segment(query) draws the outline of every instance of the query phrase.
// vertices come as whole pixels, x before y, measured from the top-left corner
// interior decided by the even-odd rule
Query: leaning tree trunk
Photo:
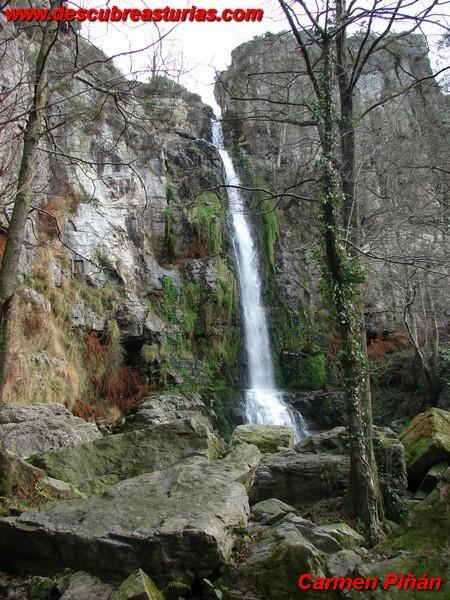
[[[321,161],[321,223],[324,245],[325,275],[340,337],[342,370],[346,392],[346,405],[350,443],[351,470],[350,475],[350,487],[353,510],[356,515],[362,518],[369,543],[373,545],[380,540],[382,533],[380,518],[380,496],[375,462],[373,453],[370,390],[368,366],[361,298],[358,288],[358,265],[354,257],[349,256],[343,242],[338,216],[338,208],[348,193],[354,201],[354,132],[351,120],[346,121],[345,127],[353,134],[345,139],[344,148],[349,144],[349,153],[343,162],[343,172],[338,174],[335,169],[332,81],[333,81],[331,40],[324,36],[323,53],[323,75],[321,79],[321,143],[323,155]]]
[[[35,66],[33,95],[23,139],[23,147],[17,184],[17,189],[0,270],[0,401],[3,401],[4,390],[9,364],[9,334],[11,309],[15,293],[17,289],[21,255],[25,236],[26,224],[32,200],[32,185],[36,172],[36,164],[38,144],[43,132],[43,112],[46,108],[49,94],[48,77],[48,59],[57,37],[58,27],[58,22],[49,22],[44,29]]]

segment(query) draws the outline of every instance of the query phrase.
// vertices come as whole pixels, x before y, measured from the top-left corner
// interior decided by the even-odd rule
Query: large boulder
[[[306,508],[324,498],[341,498],[348,486],[350,461],[349,440],[348,430],[344,427],[336,427],[331,430],[309,436],[297,444],[293,449],[264,457],[258,470],[251,496],[252,502],[257,502],[274,496],[298,508]],[[406,472],[403,446],[391,429],[374,427],[373,439],[375,456],[379,470],[383,491],[386,497],[391,490],[405,489],[406,485]]]
[[[403,444],[399,440],[395,433],[389,427],[373,427],[373,444],[375,457],[379,471],[384,477],[388,479],[391,486],[401,489],[406,487],[407,483],[406,476],[406,469]],[[340,426],[324,432],[312,435],[301,441],[295,448],[302,452],[323,453],[328,453],[340,455],[349,455],[349,436],[347,428]]]
[[[263,454],[278,452],[285,449],[294,447],[294,432],[291,428],[282,426],[274,425],[242,424],[235,428],[231,437],[230,443],[230,447],[233,448],[240,444],[244,443],[253,444],[257,446]]]
[[[59,572],[68,567],[89,572],[100,577],[117,579],[126,577],[138,567],[153,575],[157,584],[165,584],[169,580],[180,580],[188,583],[195,578],[210,577],[230,556],[236,533],[246,527],[249,511],[246,487],[250,486],[260,459],[260,451],[252,445],[242,445],[224,459],[211,462],[201,459],[120,482],[100,496],[45,505],[39,509],[27,511],[20,516],[0,519],[0,570],[31,573],[41,572],[52,573]]]
[[[83,445],[35,455],[29,459],[32,464],[42,469],[53,478],[64,480],[85,493],[96,493],[121,480],[128,479],[141,474],[168,468],[193,457],[215,458],[218,442],[215,436],[202,420],[190,418],[109,436]]]
[[[251,500],[253,504],[269,498],[275,497],[297,508],[306,508],[322,498],[342,496],[348,484],[350,461],[348,456],[322,453],[317,454],[301,452],[296,449],[264,456],[257,471],[254,485],[251,492]]]
[[[199,418],[206,410],[203,402],[199,396],[194,394],[188,397],[174,394],[155,392],[142,400],[132,413],[127,416],[119,426],[119,431],[126,431],[163,423],[168,423],[176,420],[189,418],[193,416]],[[204,422],[208,422],[206,418]]]
[[[430,408],[429,410],[416,416],[409,425],[402,433],[400,438],[405,448],[405,452],[409,484],[414,489],[418,487],[430,468],[441,462],[450,462],[450,412],[442,409]]]
[[[22,458],[27,458],[32,455],[40,452],[83,444],[101,438],[102,435],[94,423],[89,423],[80,418],[74,416],[62,404],[42,404],[22,405],[2,404],[0,408],[0,441],[6,449]]]

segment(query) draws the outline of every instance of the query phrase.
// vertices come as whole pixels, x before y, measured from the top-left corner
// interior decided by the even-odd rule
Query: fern
[[[164,598],[167,600],[175,600],[185,597],[185,595],[191,591],[191,588],[186,584],[180,581],[172,580],[166,586],[163,591]]]

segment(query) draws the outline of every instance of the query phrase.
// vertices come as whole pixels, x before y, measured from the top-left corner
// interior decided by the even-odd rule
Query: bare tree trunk
[[[58,22],[49,22],[45,27],[35,66],[33,97],[27,122],[24,133],[22,154],[17,184],[17,190],[2,261],[0,271],[0,401],[2,401],[9,363],[8,340],[11,308],[14,296],[17,289],[20,261],[28,216],[32,199],[32,185],[36,172],[36,163],[38,144],[42,134],[42,126],[43,112],[47,105],[49,92],[47,66],[50,53],[58,35]]]
[[[414,304],[416,296],[416,287],[412,287],[408,284],[405,304],[403,314],[403,321],[413,347],[418,370],[421,376],[422,384],[430,396],[434,405],[436,403],[439,391],[438,375],[439,365],[439,331],[435,314],[434,304],[429,290],[426,291],[426,295],[431,311],[431,349],[427,344],[421,347],[414,308]],[[428,320],[425,314],[425,323]]]

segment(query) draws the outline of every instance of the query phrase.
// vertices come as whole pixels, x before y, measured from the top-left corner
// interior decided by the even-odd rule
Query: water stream
[[[253,238],[249,221],[245,211],[244,197],[239,187],[227,187],[228,204],[236,264],[242,304],[246,354],[248,363],[248,388],[245,392],[245,404],[246,418],[249,423],[285,425],[293,427],[297,439],[304,436],[304,427],[302,419],[283,400],[283,393],[276,389],[266,315],[262,300],[260,275],[257,246]],[[234,168],[231,157],[224,147],[221,124],[219,120],[212,123],[213,141],[222,158],[226,186],[241,186],[240,180]]]

